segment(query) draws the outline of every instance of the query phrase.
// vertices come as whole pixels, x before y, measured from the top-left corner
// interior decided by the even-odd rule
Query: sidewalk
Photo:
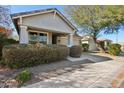
[[[81,64],[81,67],[78,68],[66,73],[64,73],[61,75],[54,77],[52,77],[43,81],[41,81],[37,83],[30,85],[24,87],[31,88],[111,88],[112,86],[112,82],[116,77],[117,76],[119,71],[124,67],[124,59],[123,57],[119,57],[119,58],[112,60],[102,62],[94,63],[86,65],[85,64]]]

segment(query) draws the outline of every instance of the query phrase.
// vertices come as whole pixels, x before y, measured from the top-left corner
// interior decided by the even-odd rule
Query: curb
[[[113,88],[119,88],[124,80],[124,69],[122,69],[114,80],[112,80],[112,84],[111,82]]]

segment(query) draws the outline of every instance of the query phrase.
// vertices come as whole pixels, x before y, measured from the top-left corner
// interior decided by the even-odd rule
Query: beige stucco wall
[[[74,36],[73,39],[73,44],[75,45],[79,45],[80,41],[79,43],[80,40],[79,37]]]
[[[57,44],[63,45],[67,45],[68,47],[68,36],[61,36],[57,38]]]
[[[33,27],[42,28],[51,30],[59,32],[72,33],[74,33],[73,29],[57,14],[54,16],[54,13],[45,13],[47,14],[42,14],[26,17],[22,18],[22,24],[25,25]]]

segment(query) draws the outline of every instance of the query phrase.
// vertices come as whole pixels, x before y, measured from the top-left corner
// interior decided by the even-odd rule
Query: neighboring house
[[[85,43],[89,44],[89,49],[90,51],[94,51],[98,49],[97,48],[96,45],[92,37],[88,35],[84,36],[83,36],[81,40],[82,44]],[[112,41],[108,39],[97,39],[97,42],[102,43],[102,45],[103,45],[106,50],[108,46]]]
[[[105,39],[101,38],[103,39],[97,39],[97,43],[98,42],[102,44],[102,47],[103,45],[105,49],[108,49],[108,47],[112,42],[113,41],[109,39]]]
[[[89,51],[93,51],[97,50],[96,45],[91,36],[87,35],[85,36],[83,36],[81,40],[82,45],[84,43],[90,44],[89,45]]]
[[[75,26],[70,22],[67,19],[61,12],[54,8],[50,9],[42,10],[38,10],[27,12],[18,13],[12,14],[12,18],[19,35],[19,42],[22,44],[26,44],[31,43],[38,42],[46,44],[58,44],[70,46],[75,45],[79,45],[79,43],[80,37],[75,34],[77,30]]]
[[[117,43],[121,45],[121,49],[123,53],[124,51],[124,42],[119,42],[120,43]]]

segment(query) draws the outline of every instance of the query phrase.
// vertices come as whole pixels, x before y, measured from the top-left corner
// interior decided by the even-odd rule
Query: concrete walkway
[[[69,70],[68,72],[60,74],[60,75],[46,79],[37,83],[26,86],[24,87],[31,88],[64,88],[62,87],[67,88],[74,88],[72,87],[77,88],[111,88],[112,86],[112,79],[113,81],[116,77],[118,73],[118,71],[120,71],[124,66],[124,57],[109,57],[114,60],[104,61],[95,63],[87,64],[89,65],[84,64],[80,64],[80,66],[78,68]],[[108,57],[108,55],[103,55],[106,56]],[[63,71],[66,69],[62,69]],[[96,56],[97,58],[97,55]]]
[[[81,57],[79,58],[68,57],[67,59],[72,62],[80,61],[83,60],[87,59],[92,61],[95,62],[101,62],[105,61],[112,60],[112,58],[105,56],[101,56],[97,54],[93,53],[83,53]]]

